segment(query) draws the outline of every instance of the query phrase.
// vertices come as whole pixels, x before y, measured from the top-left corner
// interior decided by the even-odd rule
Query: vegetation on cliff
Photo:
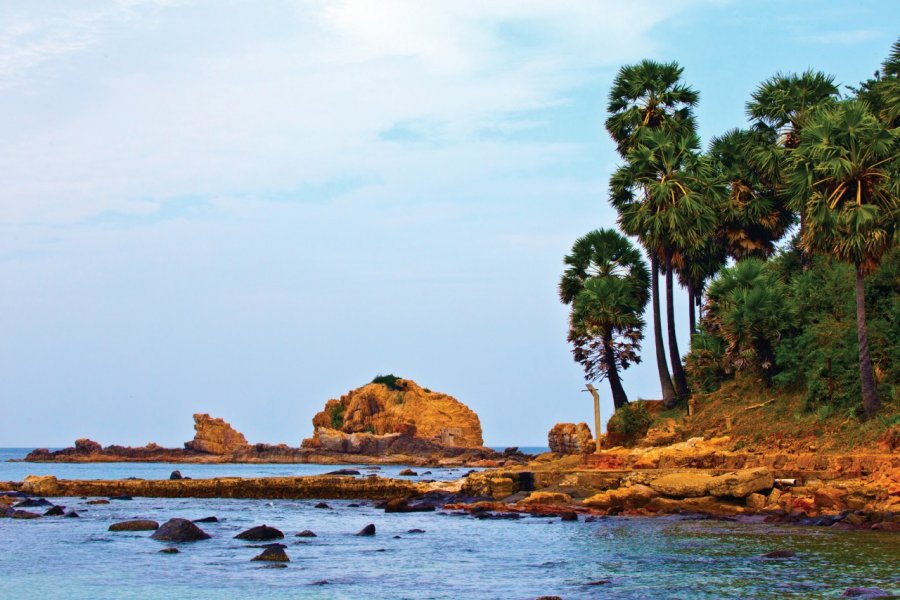
[[[811,70],[798,74],[780,73],[761,83],[746,105],[750,128],[732,130],[712,139],[707,152],[701,151],[693,112],[699,95],[683,81],[681,66],[647,60],[621,68],[610,91],[606,126],[623,161],[610,180],[610,202],[617,210],[620,229],[638,240],[650,260],[651,306],[658,372],[664,406],[671,410],[694,394],[708,395],[735,378],[754,381],[757,396],[775,394],[801,399],[802,410],[826,420],[830,415],[868,419],[878,414],[883,426],[891,427],[896,414],[900,345],[900,254],[896,233],[900,218],[900,40],[873,79],[841,92],[830,75]],[[597,269],[568,294],[561,284],[561,301],[571,305],[570,334],[576,360],[584,364],[582,347],[602,346],[605,331],[580,299],[610,275]],[[683,364],[675,331],[673,296],[676,276],[689,296],[690,350]],[[665,275],[666,335],[664,340],[658,275]],[[586,368],[587,379],[613,378],[610,368]],[[630,336],[639,341],[643,323],[635,320]],[[572,275],[572,250],[563,280]],[[638,361],[636,345],[628,360]],[[616,296],[607,292],[607,305]],[[699,323],[695,311],[702,306]]]

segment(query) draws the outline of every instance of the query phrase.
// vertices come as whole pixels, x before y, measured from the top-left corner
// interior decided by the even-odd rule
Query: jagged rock
[[[111,524],[108,529],[110,531],[144,531],[157,530],[159,529],[159,525],[156,521],[150,520],[130,520]]]
[[[77,512],[73,510],[68,510],[64,515],[65,518],[79,518],[80,516]]]
[[[53,506],[47,510],[44,514],[44,516],[65,516],[65,506]]]
[[[577,424],[571,423],[559,423],[553,426],[548,435],[548,444],[552,452],[559,454],[589,454],[595,451],[595,444],[589,428],[587,424],[582,422]]]
[[[368,432],[377,436],[396,434],[406,437],[415,437],[437,443],[443,446],[480,447],[483,443],[480,421],[475,413],[462,403],[448,395],[425,390],[410,380],[397,378],[392,384],[372,383],[352,391],[337,400],[328,400],[324,410],[314,416],[313,423],[317,437],[321,437],[320,429],[330,429],[349,434]],[[304,446],[315,446],[315,441],[304,441]]]
[[[283,562],[291,562],[285,551],[286,547],[284,544],[276,543],[266,546],[262,553],[250,560],[254,561]]]
[[[185,448],[189,450],[218,455],[228,454],[249,444],[243,434],[239,432],[221,418],[213,418],[206,414],[193,414],[194,420],[195,435],[193,440],[185,443]]]
[[[102,452],[102,446],[97,442],[87,438],[80,438],[75,441],[74,447],[76,451],[87,454]]]
[[[210,539],[210,536],[189,520],[178,518],[167,520],[151,537],[155,540],[177,542],[187,542]]]
[[[235,539],[239,539],[249,541],[270,541],[276,539],[284,539],[284,534],[279,530],[270,526],[264,525],[257,526],[240,533],[235,536]]]
[[[360,536],[374,536],[376,533],[376,528],[374,524],[368,524],[355,535]]]

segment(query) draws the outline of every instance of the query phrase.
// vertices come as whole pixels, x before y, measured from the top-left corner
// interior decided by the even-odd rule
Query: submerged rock
[[[65,518],[79,518],[80,516],[77,512],[73,510],[68,510],[64,515]]]
[[[44,514],[44,516],[62,516],[66,513],[64,512],[65,506],[53,506],[47,510]]]
[[[235,539],[239,539],[249,541],[268,541],[276,539],[284,539],[284,533],[273,527],[268,526],[264,524],[264,525],[257,526],[240,533],[235,536]]]
[[[317,534],[310,530],[303,530],[295,535],[295,537],[317,537]]]
[[[197,519],[193,520],[194,523],[218,523],[219,519],[215,516],[210,516],[205,518]]]
[[[28,498],[15,504],[13,508],[30,508],[48,506],[52,506],[52,503],[43,498],[33,499],[35,498]]]
[[[250,560],[255,561],[280,562],[291,562],[285,551],[286,546],[284,544],[276,543],[266,546],[262,553]]]
[[[790,558],[796,556],[796,552],[791,550],[780,549],[773,551],[761,555],[762,558],[775,559]]]
[[[869,599],[882,598],[895,598],[895,595],[884,590],[876,588],[871,588],[853,587],[845,590],[841,597],[848,597]]]
[[[360,536],[374,536],[376,533],[376,528],[374,524],[368,524],[355,535]]]
[[[159,553],[168,554],[175,554],[180,553],[180,549],[173,547],[169,547],[159,550]]]
[[[158,522],[151,520],[129,520],[111,524],[108,529],[108,531],[143,531],[158,530],[159,526]]]
[[[209,539],[211,537],[189,520],[178,518],[167,520],[151,537],[156,540],[178,542],[189,542]]]
[[[331,507],[327,503],[323,502],[318,502],[314,507],[314,508],[319,509],[330,509]]]
[[[325,475],[340,476],[347,476],[360,475],[360,471],[353,469],[348,469],[340,469],[333,471],[325,473]]]

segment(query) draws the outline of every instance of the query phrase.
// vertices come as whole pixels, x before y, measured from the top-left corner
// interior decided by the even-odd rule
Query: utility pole
[[[593,397],[594,401],[595,425],[595,438],[596,448],[595,453],[598,454],[601,452],[601,420],[599,398],[599,393],[592,384],[588,383],[586,385],[587,390],[581,390],[590,392]]]

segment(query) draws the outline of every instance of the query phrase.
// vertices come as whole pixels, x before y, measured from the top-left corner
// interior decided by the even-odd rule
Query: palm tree
[[[787,321],[787,310],[783,288],[774,269],[767,268],[768,264],[757,258],[747,258],[721,271],[709,287],[708,294],[709,309],[704,319],[705,330],[728,343],[723,353],[726,369],[744,370],[750,367],[758,368],[768,382],[774,373],[775,348]]]
[[[797,148],[801,140],[801,133],[806,117],[813,108],[837,99],[838,89],[834,83],[834,77],[818,71],[808,70],[800,74],[791,73],[787,74],[779,73],[761,83],[753,93],[746,107],[748,116],[760,125],[769,127],[777,131],[780,135],[783,146],[789,149]]]
[[[697,330],[697,321],[696,312],[702,305],[701,300],[708,281],[713,278],[726,263],[727,257],[725,244],[719,236],[713,236],[708,238],[698,246],[680,249],[673,259],[679,283],[688,290],[689,328],[692,343],[694,334]]]
[[[775,136],[772,130],[757,131],[733,129],[711,140],[709,155],[713,167],[727,183],[727,195],[719,220],[718,235],[726,246],[728,255],[737,260],[748,257],[766,258],[774,252],[776,242],[782,238],[794,221],[794,216],[776,192],[776,181],[767,175],[765,165],[761,165],[753,159],[760,156],[760,152],[775,145]]]
[[[689,394],[675,332],[673,289],[674,258],[680,249],[700,247],[714,232],[718,211],[715,201],[722,191],[698,154],[699,140],[696,135],[678,135],[662,130],[650,130],[642,133],[637,144],[627,155],[627,162],[614,173],[611,179],[611,200],[619,212],[619,225],[626,233],[637,236],[652,257],[662,260],[666,281],[667,322],[669,349],[677,397],[666,397],[664,388],[664,404],[672,407],[679,397],[685,397]]]
[[[683,70],[676,62],[662,63],[650,60],[644,60],[637,64],[623,66],[619,71],[610,90],[606,128],[616,144],[618,151],[624,159],[636,145],[643,132],[653,130],[663,130],[685,135],[693,134],[695,124],[692,110],[699,98],[698,92],[680,82]],[[656,360],[662,395],[665,403],[671,405],[677,400],[676,391],[668,368],[662,333],[659,292],[659,255],[645,245],[651,262],[652,314]],[[629,235],[641,236],[641,229],[622,229]],[[680,357],[675,356],[673,360],[680,362]]]
[[[619,371],[639,361],[638,353],[643,333],[644,322],[641,316],[648,298],[649,276],[646,265],[639,251],[622,235],[611,229],[594,230],[577,240],[563,262],[567,265],[559,285],[560,298],[563,303],[572,305],[568,340],[573,344],[574,359],[582,364],[588,379],[593,381],[609,379],[614,404],[617,409],[627,402],[627,396],[622,385]]]
[[[799,243],[809,252],[816,252],[854,265],[856,272],[856,301],[860,372],[864,414],[869,417],[873,416],[880,406],[869,352],[865,311],[864,277],[878,265],[883,254],[893,246],[900,216],[900,148],[897,131],[888,129],[870,113],[867,103],[857,100],[848,100],[814,111],[806,125],[801,143],[793,154],[789,193],[792,208],[801,212],[807,222]]]

